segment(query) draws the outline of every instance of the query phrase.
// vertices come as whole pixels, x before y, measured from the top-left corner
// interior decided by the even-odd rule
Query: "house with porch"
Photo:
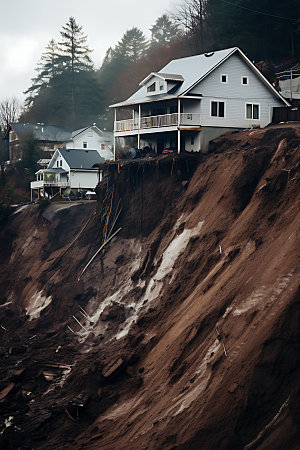
[[[76,196],[79,192],[83,195],[85,191],[94,189],[97,185],[99,181],[99,169],[92,167],[96,164],[102,163],[106,160],[101,156],[97,150],[91,150],[58,148],[55,152],[51,160],[46,169],[41,169],[36,172],[36,181],[31,182],[31,201],[42,198],[51,198],[59,194],[59,196],[68,196],[72,193]]]
[[[272,121],[273,108],[289,105],[241,50],[236,47],[185,58],[173,60],[158,72],[152,72],[141,82],[138,90],[127,100],[110,106],[114,111],[114,148],[118,149],[120,145],[142,149],[147,147],[159,153],[167,149],[179,152],[186,151],[207,152],[210,140],[228,131],[256,127],[264,127]]]

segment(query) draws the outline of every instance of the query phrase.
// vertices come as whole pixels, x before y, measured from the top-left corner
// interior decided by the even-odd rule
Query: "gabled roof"
[[[65,160],[71,169],[91,169],[94,164],[103,162],[106,160],[100,156],[97,150],[73,149],[60,148],[56,150],[57,153],[58,151]],[[55,156],[54,154],[53,160]]]
[[[177,81],[181,82],[185,80],[184,79],[182,76],[182,75],[159,72],[152,72],[152,73],[148,75],[145,79],[140,82],[139,85],[142,86],[149,80],[153,77],[157,77],[164,80],[171,81]]]
[[[14,130],[19,138],[23,139],[29,136],[32,136],[36,139],[40,141],[61,142],[68,140],[71,136],[72,133],[70,129],[60,126],[54,126],[41,124],[21,123],[10,123],[10,128]]]
[[[97,133],[98,133],[101,137],[103,132],[94,124],[94,125],[86,127],[73,131],[72,134],[71,139],[72,139],[82,133],[90,129],[91,129]]]
[[[244,61],[256,74],[261,80],[273,93],[276,96],[286,104],[289,105],[286,101],[267,80],[262,74],[238,47],[231,48],[214,52],[183,58],[173,60],[160,70],[156,75],[165,74],[180,74],[184,81],[178,85],[178,89],[172,90],[172,95],[163,93],[149,96],[147,94],[146,86],[144,85],[127,100],[110,106],[111,107],[115,107],[124,106],[164,99],[176,98],[185,94],[214,70],[232,55],[237,52]]]

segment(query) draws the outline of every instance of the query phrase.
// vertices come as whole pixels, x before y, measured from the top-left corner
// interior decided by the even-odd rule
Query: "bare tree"
[[[17,120],[21,112],[21,106],[19,101],[14,97],[10,98],[12,99],[4,99],[4,100],[0,102],[0,127],[2,130],[6,130],[11,122],[13,122]]]
[[[202,52],[205,51],[206,47],[205,43],[204,43],[206,27],[207,9],[207,0],[184,0],[181,4],[177,6],[176,11],[172,15],[173,20],[194,40],[195,50]]]

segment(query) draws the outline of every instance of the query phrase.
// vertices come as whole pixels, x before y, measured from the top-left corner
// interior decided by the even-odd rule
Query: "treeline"
[[[165,14],[157,19],[150,29],[151,39],[147,40],[143,32],[136,27],[127,30],[116,45],[108,49],[100,69],[94,69],[91,58],[91,51],[87,44],[87,38],[73,16],[61,29],[59,42],[51,40],[47,46],[36,69],[37,74],[26,92],[26,109],[19,120],[31,122],[43,122],[48,124],[69,126],[73,129],[96,122],[101,128],[112,129],[112,119],[108,105],[126,98],[136,90],[139,82],[150,72],[158,70],[172,59],[235,46],[240,47],[251,59],[278,62],[283,60],[300,58],[300,5],[298,0],[288,0],[284,2],[277,0],[184,0],[170,16]]]

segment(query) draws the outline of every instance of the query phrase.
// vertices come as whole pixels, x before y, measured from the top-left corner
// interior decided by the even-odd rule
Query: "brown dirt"
[[[43,213],[33,204],[14,216],[0,233],[1,256],[0,340],[0,448],[44,449],[71,448],[100,449],[259,449],[300,448],[298,429],[300,419],[299,394],[300,357],[299,194],[300,126],[287,124],[253,132],[230,133],[215,140],[212,146],[214,152],[204,158],[165,158],[109,166],[110,179],[99,187],[99,205],[93,202],[52,205]],[[118,208],[123,207],[114,229],[122,228],[77,281],[83,268],[102,243],[108,221],[108,231]],[[34,307],[41,306],[39,318]],[[86,330],[80,327],[73,315],[79,320]],[[112,215],[105,215],[106,206]]]

